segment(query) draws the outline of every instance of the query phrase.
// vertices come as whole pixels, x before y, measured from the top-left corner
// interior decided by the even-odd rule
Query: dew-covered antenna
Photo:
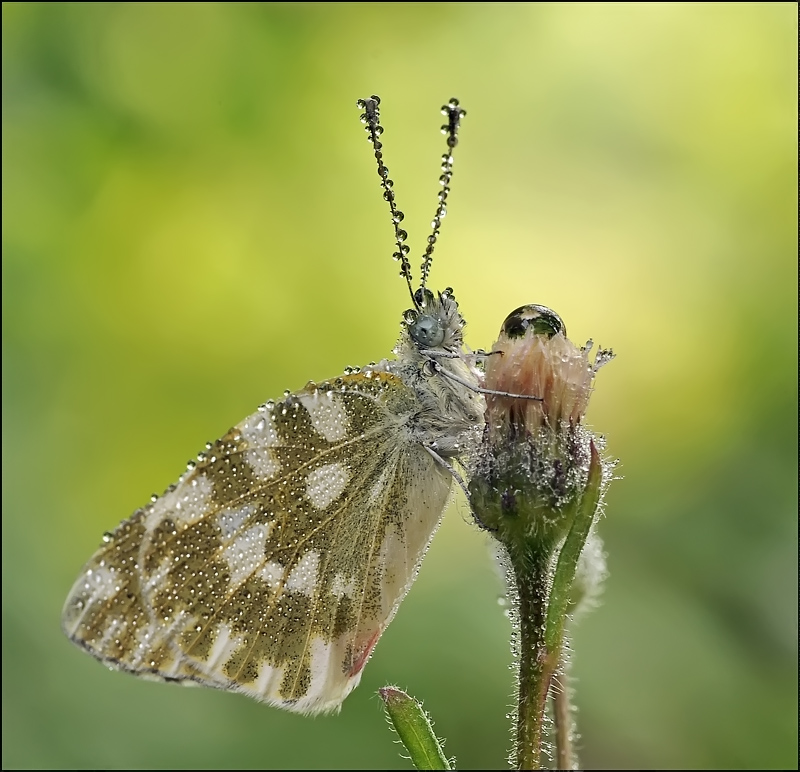
[[[373,149],[384,198],[389,204],[392,222],[394,227],[397,250],[393,255],[393,259],[401,261],[401,275],[405,278],[413,303],[417,308],[417,302],[414,297],[414,289],[412,283],[411,267],[407,256],[410,249],[405,243],[408,233],[399,227],[400,222],[404,219],[404,214],[396,206],[392,180],[388,177],[389,171],[383,162],[382,145],[379,139],[384,130],[380,124],[379,109],[380,99],[376,94],[371,97],[357,100],[357,107],[365,111],[360,117]]]
[[[389,203],[392,222],[394,227],[397,250],[392,257],[401,263],[400,275],[405,278],[414,306],[419,310],[419,303],[415,296],[410,263],[408,259],[409,248],[405,242],[409,234],[399,226],[405,215],[396,206],[393,182],[388,176],[389,171],[383,162],[382,144],[379,138],[384,130],[380,123],[379,108],[380,98],[373,94],[370,98],[357,100],[357,106],[364,111],[361,120],[373,148],[384,199]],[[432,257],[442,220],[446,214],[446,202],[450,190],[449,185],[452,178],[453,150],[458,142],[458,132],[460,121],[467,113],[459,107],[458,99],[452,98],[447,105],[442,106],[442,113],[448,117],[448,123],[440,129],[446,134],[447,151],[442,157],[442,174],[439,179],[441,189],[438,195],[438,203],[426,249],[423,255],[421,270],[421,288],[425,288],[432,261]]]
[[[427,246],[423,256],[421,268],[421,288],[425,288],[432,262],[433,251],[438,237],[442,219],[446,216],[446,204],[453,172],[453,151],[458,142],[458,131],[461,119],[466,115],[466,111],[459,107],[459,100],[452,97],[447,104],[442,106],[441,112],[448,117],[448,123],[441,127],[442,133],[446,135],[447,151],[442,157],[442,174],[439,179],[441,189],[438,195],[438,204],[435,215],[431,223],[432,231],[427,240]]]

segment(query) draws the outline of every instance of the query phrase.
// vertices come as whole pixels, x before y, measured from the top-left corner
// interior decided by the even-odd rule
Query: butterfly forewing
[[[349,375],[304,389],[279,403],[265,405],[213,444],[170,490],[117,527],[85,567],[66,603],[62,622],[68,635],[95,656],[118,668],[157,678],[190,682],[238,691],[294,711],[312,713],[336,709],[357,684],[364,664],[413,580],[445,506],[452,477],[412,434],[419,398],[398,376],[378,370]]]

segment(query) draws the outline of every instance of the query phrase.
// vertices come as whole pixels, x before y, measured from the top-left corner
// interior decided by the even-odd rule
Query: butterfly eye
[[[560,317],[552,310],[544,306],[532,304],[521,307],[510,313],[502,325],[502,330],[510,339],[522,337],[530,330],[536,335],[543,335],[550,338],[559,333],[566,335],[566,328]]]
[[[427,315],[421,315],[409,328],[409,332],[413,340],[419,344],[429,348],[441,345],[444,339],[445,332],[435,317]]]

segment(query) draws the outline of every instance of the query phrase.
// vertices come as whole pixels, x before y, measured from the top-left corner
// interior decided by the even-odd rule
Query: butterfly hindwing
[[[281,402],[265,405],[207,448],[174,487],[117,527],[86,565],[65,604],[63,626],[69,636],[95,656],[116,667],[147,676],[235,690],[297,712],[312,713],[334,710],[357,684],[370,653],[411,584],[446,504],[452,478],[413,434],[413,420],[420,407],[416,394],[396,375],[374,369],[305,388]]]

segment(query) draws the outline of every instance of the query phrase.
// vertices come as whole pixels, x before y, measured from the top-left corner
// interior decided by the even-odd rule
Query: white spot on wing
[[[343,405],[337,398],[333,392],[317,392],[299,395],[299,400],[309,414],[314,429],[329,442],[334,442],[344,439],[347,434],[349,420]]]
[[[249,444],[254,446],[267,447],[274,446],[277,442],[278,436],[270,413],[260,411],[246,418],[239,427],[241,433],[244,440]]]
[[[238,536],[227,546],[222,550],[222,557],[227,563],[231,573],[231,583],[235,586],[240,584],[257,570],[264,561],[265,553],[265,544],[270,528],[266,525],[260,524],[251,527]]]
[[[113,569],[105,566],[99,566],[90,569],[86,572],[84,589],[91,594],[89,603],[93,603],[99,600],[107,600],[113,597],[119,590],[118,582]]]
[[[100,641],[96,646],[96,650],[101,652],[106,650],[111,641],[122,636],[128,624],[128,620],[116,617],[109,619],[108,624]]]
[[[231,629],[228,625],[220,624],[217,633],[216,638],[210,652],[206,666],[210,670],[219,670],[221,667],[241,645],[243,640],[241,636],[234,637]]]
[[[259,447],[252,447],[245,451],[245,459],[255,473],[257,477],[264,479],[270,479],[276,476],[281,467],[279,461],[273,457],[272,453],[268,449]]]
[[[222,533],[222,540],[228,541],[239,532],[247,519],[252,513],[252,508],[249,504],[241,507],[224,510],[218,515],[217,521]]]
[[[368,504],[373,505],[378,501],[380,497],[384,495],[388,478],[390,474],[394,472],[394,467],[387,465],[381,471],[378,477],[373,484],[368,495]]]
[[[311,471],[308,475],[306,496],[316,509],[323,509],[339,497],[344,490],[349,480],[349,474],[345,465],[339,462],[335,462]]]
[[[283,678],[283,669],[273,667],[264,661],[256,683],[256,692],[263,697],[270,697],[275,698]]]
[[[335,574],[329,590],[335,597],[340,598],[346,595],[347,596],[352,598],[355,590],[353,577],[347,580],[339,573]]]
[[[240,432],[248,447],[245,453],[245,459],[253,469],[257,476],[266,479],[274,477],[280,470],[280,464],[269,449],[277,444],[278,436],[270,413],[259,411],[246,419],[239,427]]]
[[[187,482],[179,482],[176,488],[166,493],[160,497],[152,504],[147,513],[145,523],[147,530],[151,531],[161,523],[165,517],[170,517],[175,523],[188,525],[198,522],[207,514],[209,507],[209,500],[213,491],[213,485],[209,479],[202,474],[198,474]]]
[[[286,572],[285,567],[274,561],[268,561],[259,572],[258,576],[270,587],[275,587],[281,583]]]
[[[286,585],[287,590],[301,593],[310,597],[313,597],[317,583],[319,567],[319,553],[314,551],[308,551],[298,562],[293,569],[287,580]]]
[[[154,620],[144,626],[138,628],[135,636],[136,644],[131,656],[131,665],[138,668],[143,666],[144,659],[155,647],[154,645],[158,634],[160,625]]]
[[[154,590],[158,590],[163,587],[166,579],[169,574],[171,566],[169,558],[164,558],[157,567],[145,580],[143,575],[141,587],[143,596],[149,599],[151,594]]]
[[[97,566],[87,570],[83,576],[76,582],[71,591],[67,603],[64,619],[65,629],[74,636],[82,623],[85,616],[97,603],[104,603],[116,595],[120,588],[113,569],[105,566]]]

